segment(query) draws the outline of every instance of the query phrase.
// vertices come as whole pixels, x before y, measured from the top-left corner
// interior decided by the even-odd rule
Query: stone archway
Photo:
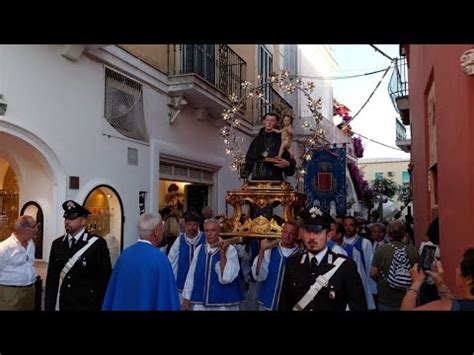
[[[6,162],[16,175],[18,184],[18,206],[23,206],[28,202],[34,202],[41,206],[44,220],[43,230],[45,238],[44,242],[43,259],[48,260],[51,242],[62,233],[63,229],[62,211],[61,204],[66,198],[66,174],[56,155],[50,147],[35,134],[19,126],[0,119],[0,159]]]

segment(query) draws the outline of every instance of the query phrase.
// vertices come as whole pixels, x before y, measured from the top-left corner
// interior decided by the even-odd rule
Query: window
[[[196,45],[184,45],[184,49],[183,54],[184,55],[183,62],[184,66],[183,73],[195,73],[199,75],[204,79],[215,86],[216,52],[216,44],[198,44]]]
[[[143,92],[141,84],[121,74],[106,68],[105,71],[105,108],[104,117],[113,128],[125,137],[141,141],[148,142],[149,138],[144,114],[143,103]]]
[[[213,184],[213,171],[207,171],[202,169],[189,167],[182,165],[165,162],[160,162],[160,178],[164,179],[177,180],[185,180],[191,182],[203,183],[208,184]]]
[[[403,171],[402,174],[402,183],[404,184],[408,184],[410,181],[410,175],[408,171]]]
[[[382,173],[384,172],[376,172],[375,175],[375,180],[382,179],[384,174]]]
[[[261,78],[261,83],[267,81],[270,75],[273,71],[273,56],[264,45],[259,45],[258,54],[259,52],[258,61],[258,73]],[[264,98],[270,102],[272,102],[272,89],[271,85],[268,85],[263,88]],[[261,100],[258,101],[260,117],[257,119],[260,120],[264,114],[270,111],[270,107],[263,104]]]
[[[392,171],[390,171],[387,173],[388,177],[394,177],[394,172]]]

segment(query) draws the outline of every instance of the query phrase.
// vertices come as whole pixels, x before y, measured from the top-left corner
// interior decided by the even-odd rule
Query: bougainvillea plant
[[[371,206],[372,205],[375,194],[373,190],[365,179],[363,173],[355,163],[348,163],[348,167],[352,181],[353,181],[355,191],[358,198],[360,200],[367,206]]]
[[[352,121],[352,115],[349,115],[350,109],[346,106],[334,100],[333,109],[334,115],[338,115],[342,118],[342,122],[336,126],[339,128],[347,135],[352,137],[354,133],[353,134],[352,129],[348,122]],[[357,137],[352,138],[354,149],[354,153],[357,158],[363,158],[364,149],[361,138]]]
[[[361,158],[363,157],[364,149],[361,138],[357,137],[353,137],[353,139],[354,153],[357,158]]]

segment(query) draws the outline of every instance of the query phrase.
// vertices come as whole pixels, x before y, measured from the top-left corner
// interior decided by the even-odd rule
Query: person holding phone
[[[456,270],[456,285],[459,289],[459,298],[454,297],[444,281],[444,270],[440,261],[434,260],[432,266],[432,270],[419,270],[416,263],[410,271],[412,279],[412,284],[407,290],[400,309],[403,310],[442,310],[447,311],[451,310],[456,311],[474,311],[474,248],[470,248],[464,252],[463,256]],[[426,279],[427,275],[432,277],[437,288],[439,299],[420,306],[416,308],[416,303],[421,286]]]
[[[437,216],[431,223],[427,231],[426,236],[428,237],[428,241],[422,242],[419,249],[419,255],[421,256],[426,247],[429,247],[430,249],[435,248],[435,255],[436,260],[440,260],[439,235],[439,219]],[[427,277],[425,281],[422,285],[420,291],[420,295],[419,300],[420,304],[425,304],[430,302],[436,300],[440,299],[438,295],[437,289],[435,283],[431,277]]]

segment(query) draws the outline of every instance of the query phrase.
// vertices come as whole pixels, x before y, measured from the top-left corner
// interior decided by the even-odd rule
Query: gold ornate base
[[[235,190],[227,192],[226,202],[232,206],[234,211],[232,218],[226,218],[221,221],[221,235],[225,237],[237,236],[255,238],[280,238],[282,229],[273,218],[269,220],[263,216],[259,216],[253,220],[249,220],[242,225],[240,221],[242,214],[242,205],[247,204],[261,208],[268,206],[274,206],[280,204],[283,208],[283,220],[288,221],[295,217],[295,210],[298,211],[304,207],[306,200],[306,195],[295,192],[292,188],[290,184],[284,181],[246,181],[240,190]]]

